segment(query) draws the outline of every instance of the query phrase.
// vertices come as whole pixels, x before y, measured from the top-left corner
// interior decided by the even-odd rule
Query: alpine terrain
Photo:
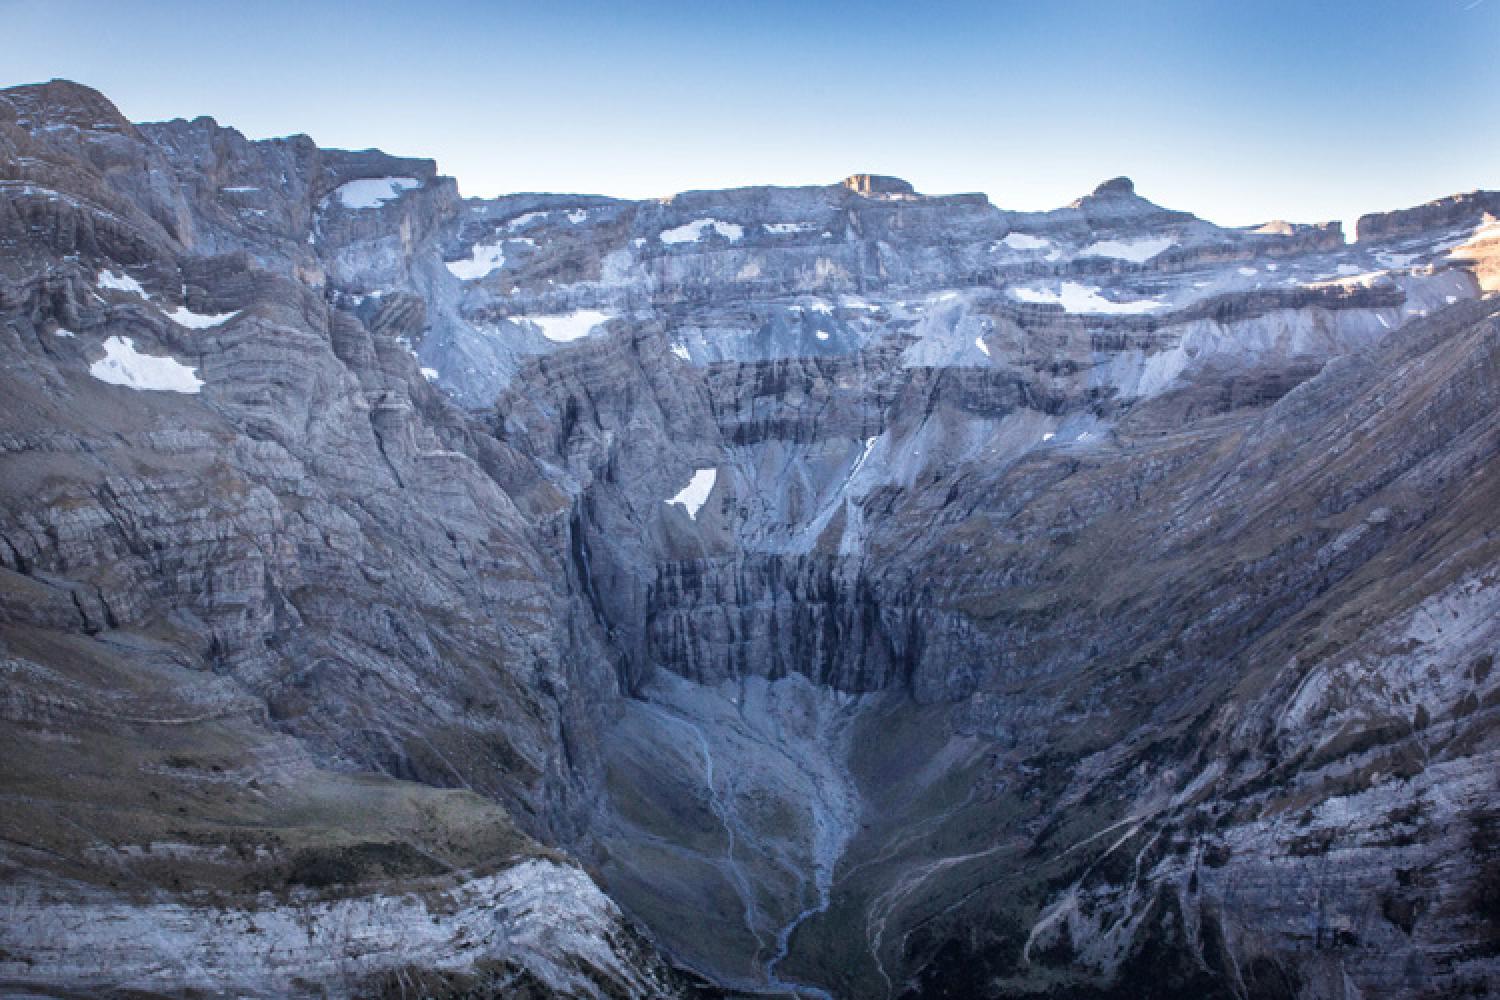
[[[1339,1000],[1490,995],[1500,988],[1500,260],[1500,192],[1473,192],[1358,221],[1226,228],[1154,203],[1118,177],[1054,212],[1012,213],[977,194],[926,196],[896,178],[861,173],[825,186],[688,192],[654,202],[544,193],[467,200],[432,161],[318,148],[307,136],[256,142],[207,118],[132,124],[99,92],[59,80],[0,92],[0,996],[1042,998]]]

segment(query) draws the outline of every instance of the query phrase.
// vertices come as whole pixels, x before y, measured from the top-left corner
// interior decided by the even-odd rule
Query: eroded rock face
[[[823,187],[685,193],[659,203],[546,194],[466,201],[430,161],[319,149],[304,137],[253,143],[207,119],[132,126],[92,90],[58,82],[0,92],[0,329],[5,341],[0,553],[5,889],[0,978],[62,989],[189,990],[196,974],[252,992],[519,989],[575,995],[684,995],[710,988],[836,996],[1244,996],[1451,995],[1495,985],[1495,763],[1497,345],[1494,195],[1469,195],[1362,222],[1355,245],[1333,224],[1226,229],[1146,200],[1122,177],[1054,213],[1007,213],[979,195],[930,197],[874,174]],[[348,929],[265,957],[237,939],[250,926]],[[85,969],[79,951],[109,951],[114,974]],[[535,915],[567,910],[579,929],[564,934]],[[124,931],[145,921],[167,930],[147,943]],[[204,905],[224,932],[202,938]]]
[[[481,975],[475,963],[516,959],[464,938],[465,921],[489,920],[503,937],[507,917],[472,910],[493,872],[544,852],[516,827],[557,843],[579,835],[591,807],[602,699],[616,691],[614,670],[571,626],[575,601],[562,560],[568,503],[520,457],[480,430],[425,378],[403,337],[421,324],[380,311],[366,319],[330,303],[327,277],[366,257],[385,267],[442,217],[452,182],[433,182],[431,164],[367,154],[323,154],[304,139],[253,145],[204,121],[135,130],[75,99],[78,89],[53,85],[5,93],[19,124],[0,127],[7,173],[0,301],[5,349],[3,568],[7,825],[4,865],[17,919],[6,921],[2,977],[67,988],[189,989],[193,982],[150,972],[166,943],[143,941],[122,924],[107,968],[86,957],[100,942],[56,932],[68,899],[80,924],[154,900],[152,892],[217,890],[231,926],[281,918],[267,894],[314,880],[341,895],[319,920],[341,922],[346,911],[418,915],[399,901],[413,878],[442,874],[463,898],[434,910],[431,940],[413,960],[445,975]],[[292,981],[346,993],[406,961],[389,943],[407,937],[395,923],[349,934],[346,955],[330,940],[320,962],[355,963],[331,979],[289,954],[240,969],[233,944],[181,942],[207,964],[201,976],[275,994]],[[605,940],[579,959],[538,935],[522,969],[558,964],[614,982],[633,968],[635,995],[654,995],[650,949],[619,953],[608,968],[588,956],[619,951]],[[147,864],[176,845],[210,852],[207,866]],[[123,344],[124,371],[100,369],[104,343]],[[193,393],[158,382],[162,369],[192,372]],[[170,904],[190,934],[197,897]],[[240,204],[254,184],[266,209],[248,215]],[[364,864],[392,852],[417,864]],[[394,172],[412,184],[379,185]]]
[[[843,186],[863,196],[882,195],[916,195],[915,189],[909,182],[892,176],[872,174],[853,174],[843,180]]]
[[[63,901],[17,892],[8,906],[9,938],[30,943],[21,975],[26,979],[85,988],[129,988],[164,993],[232,990],[242,995],[292,995],[319,990],[341,995],[399,994],[400,990],[489,990],[507,995],[664,997],[683,987],[668,968],[653,966],[614,906],[582,870],[545,860],[526,860],[500,873],[451,886],[433,885],[395,895],[343,896],[337,899],[291,898],[251,910],[169,903],[133,903],[107,899]]]

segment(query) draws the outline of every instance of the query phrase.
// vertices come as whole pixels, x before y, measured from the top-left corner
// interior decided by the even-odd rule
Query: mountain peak
[[[1191,214],[1165,209],[1138,194],[1133,181],[1128,176],[1119,176],[1102,182],[1089,194],[1074,201],[1070,207],[1081,211],[1091,226],[1137,225],[1149,222],[1180,221],[1191,219]]]
[[[18,125],[32,129],[50,125],[70,125],[85,129],[107,128],[129,133],[135,128],[108,98],[93,88],[66,79],[54,79],[45,83],[21,85],[0,90],[0,97],[15,108]]]
[[[1105,181],[1096,187],[1092,193],[1092,197],[1122,197],[1135,195],[1135,187],[1133,181],[1128,176],[1119,176]]]

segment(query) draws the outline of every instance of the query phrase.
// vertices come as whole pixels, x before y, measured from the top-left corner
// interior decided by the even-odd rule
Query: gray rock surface
[[[1362,219],[1350,245],[1336,223],[1227,229],[1147,201],[1122,177],[1051,213],[1008,213],[980,195],[924,196],[897,179],[863,174],[829,186],[684,193],[658,203],[540,194],[466,200],[431,161],[319,149],[306,137],[254,142],[207,119],[134,126],[86,87],[56,82],[0,92],[0,331],[7,359],[0,412],[0,796],[0,982],[30,989],[185,991],[218,980],[249,994],[496,990],[647,996],[720,990],[803,996],[1382,997],[1479,994],[1497,984],[1496,707],[1500,231],[1492,193]],[[260,953],[240,940],[252,924],[278,936],[305,923],[318,943]],[[576,913],[568,933],[534,917],[541,911]]]

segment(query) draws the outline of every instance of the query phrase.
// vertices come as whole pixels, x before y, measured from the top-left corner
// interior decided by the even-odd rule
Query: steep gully
[[[727,696],[734,711],[700,722],[690,715],[692,703],[673,702],[673,684],[646,694],[640,705],[643,711],[671,729],[690,734],[697,753],[702,794],[724,832],[724,847],[719,862],[736,889],[743,911],[745,927],[754,929],[763,981],[756,991],[833,998],[828,990],[783,976],[778,967],[786,960],[799,926],[828,910],[836,870],[857,827],[861,807],[852,777],[844,766],[843,757],[848,751],[848,728],[858,710],[858,697],[847,697],[818,704],[805,731],[790,734],[779,712],[762,710],[744,682]],[[781,856],[777,862],[796,882],[791,896],[801,908],[775,924],[773,914],[760,912],[756,885],[761,879],[742,865],[739,846],[765,834],[746,824],[736,806],[735,768],[719,767],[714,747],[732,739],[737,747],[732,759],[742,763],[746,751],[782,761],[803,779],[808,811],[806,852]],[[776,684],[765,693],[774,702]],[[715,727],[712,741],[704,724]]]

